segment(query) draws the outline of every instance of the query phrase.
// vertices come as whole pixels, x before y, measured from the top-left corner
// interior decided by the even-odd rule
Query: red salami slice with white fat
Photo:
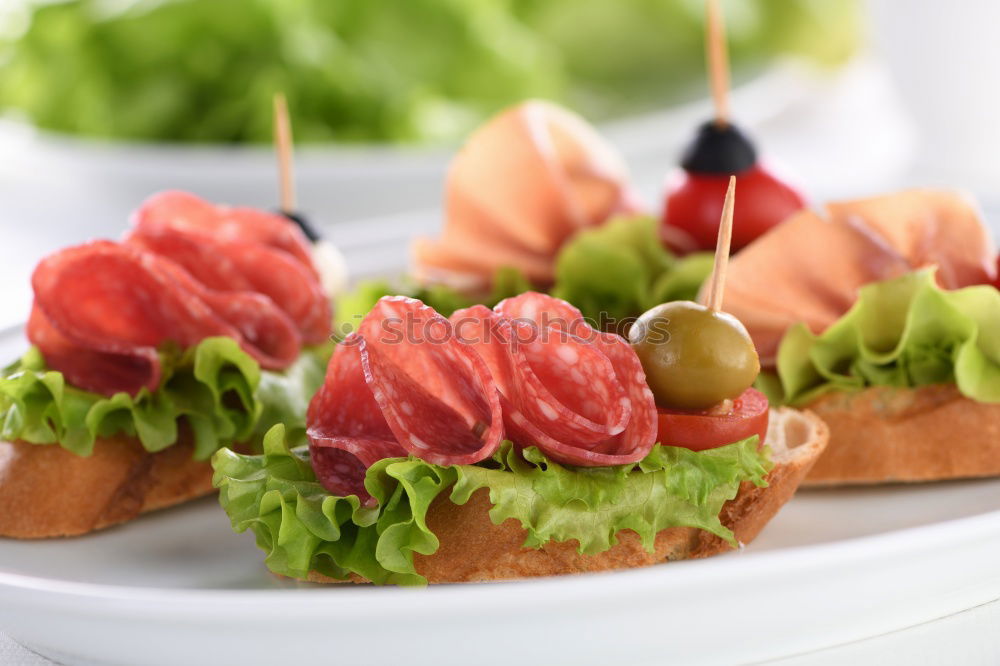
[[[251,291],[267,297],[293,320],[301,332],[304,342],[311,344],[321,343],[329,338],[332,318],[331,304],[311,268],[283,250],[258,242],[221,240],[208,232],[170,224],[149,221],[144,217],[128,236],[126,242],[147,249],[180,265],[205,286],[212,290],[230,292]]]
[[[398,444],[367,384],[361,360],[363,340],[353,335],[337,347],[329,364],[324,384],[310,403],[307,419],[311,462],[320,483],[333,494],[341,496],[356,495],[366,504],[375,503],[363,485],[366,469],[380,459],[407,456],[407,451]]]
[[[271,299],[262,294],[251,291],[217,291],[207,288],[176,263],[157,257],[157,267],[172,278],[180,288],[193,294],[202,300],[217,317],[236,329],[238,335],[234,336],[244,349],[265,369],[282,369],[292,364],[301,352],[302,337],[294,323]]]
[[[453,325],[465,334],[470,328],[460,320],[487,320],[500,335],[493,335],[488,342],[474,342],[499,377],[508,436],[521,446],[535,445],[552,458],[563,463],[585,466],[602,466],[637,462],[648,454],[656,439],[656,408],[638,357],[624,340],[613,334],[600,332],[587,325],[579,311],[564,301],[542,294],[530,292],[502,302],[492,312],[481,306],[457,312],[452,317]],[[571,430],[600,414],[613,414],[619,399],[628,405],[626,421],[621,428],[599,439],[581,438]],[[523,330],[533,325],[543,343],[527,345],[502,332]],[[547,393],[557,397],[562,409],[559,419],[549,419],[551,403],[541,396]],[[552,341],[574,340],[572,346],[562,342],[553,345]],[[594,355],[602,357],[603,363],[594,363]]]
[[[144,388],[155,389],[161,378],[161,365],[159,356],[153,347],[135,347],[122,352],[104,351],[80,346],[60,333],[49,321],[36,304],[32,309],[27,328],[29,340],[42,352],[49,367],[60,371],[69,385],[109,396],[121,391],[134,395]]]
[[[108,394],[120,391],[134,393],[143,386],[155,389],[161,376],[156,348],[167,341],[186,348],[209,336],[230,336],[266,367],[285,367],[297,357],[300,343],[299,334],[285,314],[268,300],[248,293],[225,294],[202,287],[179,266],[141,249],[100,240],[63,250],[41,261],[32,276],[36,313],[29,324],[28,337],[39,348],[50,367],[63,372],[75,386]],[[102,368],[101,358],[109,362]]]
[[[418,300],[402,297],[383,297],[361,324],[358,331],[366,346],[362,353],[362,361],[374,396],[401,446],[422,459],[442,465],[474,463],[490,457],[496,450],[502,438],[503,428],[498,395],[489,370],[482,358],[456,338],[449,321]]]
[[[319,452],[317,476],[331,492],[342,494],[347,487],[360,492],[364,469],[390,452],[409,454],[439,465],[470,464],[492,457],[504,435],[500,399],[487,364],[472,348],[457,340],[449,321],[417,300],[401,297],[384,297],[360,324],[358,331],[339,346],[332,360],[324,386],[311,403],[307,426],[312,450]]]
[[[503,414],[509,425],[527,422],[544,424],[544,429],[555,439],[575,442],[579,447],[587,448],[623,431],[631,416],[631,406],[609,360],[600,350],[562,330],[541,328],[528,320],[510,320],[480,305],[453,313],[452,322],[463,335],[463,340],[475,348],[488,363],[506,402]]]
[[[248,207],[235,207],[213,204],[190,193],[179,191],[164,191],[148,198],[133,214],[133,226],[138,227],[166,225],[184,229],[206,232],[223,241],[252,242],[263,244],[282,250],[292,255],[318,276],[312,261],[311,247],[308,240],[295,223],[280,215]]]

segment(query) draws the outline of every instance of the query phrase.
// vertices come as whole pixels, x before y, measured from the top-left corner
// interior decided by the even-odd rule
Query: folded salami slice
[[[181,347],[190,347],[206,337],[220,335],[234,338],[265,367],[285,367],[297,357],[301,340],[291,321],[266,298],[251,293],[225,294],[204,288],[176,264],[137,248],[103,240],[65,249],[42,260],[33,274],[34,312],[28,328],[28,339],[39,347],[49,366],[62,372],[75,386],[107,394],[123,391],[134,394],[144,386],[155,390],[161,376],[157,347],[169,341]]]
[[[209,307],[216,316],[234,328],[238,333],[235,337],[243,349],[257,360],[265,369],[283,369],[292,364],[298,357],[301,350],[302,338],[294,322],[267,296],[251,291],[216,291],[205,286],[174,262],[156,256],[156,262],[159,268],[173,279],[179,287],[197,296]]]
[[[270,246],[285,251],[297,259],[318,277],[318,273],[313,263],[310,243],[295,223],[282,216],[253,208],[215,205],[190,193],[179,191],[164,191],[147,198],[133,215],[132,223],[134,227],[164,225],[210,233],[219,240],[253,242]]]
[[[49,321],[36,304],[32,309],[27,327],[28,338],[41,351],[49,367],[60,371],[69,385],[110,396],[121,391],[134,395],[144,387],[157,388],[161,378],[161,365],[159,356],[153,347],[136,347],[119,352],[82,347],[60,333]]]
[[[538,293],[530,292],[501,303],[492,311],[480,305],[454,313],[451,320],[466,342],[475,346],[489,363],[500,388],[508,437],[521,446],[535,445],[552,458],[568,465],[599,466],[633,463],[647,456],[656,439],[656,409],[638,358],[627,342],[613,334],[600,332],[587,325],[579,311],[563,301]],[[596,437],[598,424],[606,426],[602,434]]]
[[[623,431],[631,416],[631,406],[609,360],[599,349],[564,331],[539,327],[533,321],[507,319],[481,305],[454,314],[452,320],[463,340],[472,344],[488,363],[499,388],[506,399],[504,414],[509,423],[520,425],[525,421],[544,424],[546,432],[556,439],[575,442],[579,446],[587,448]]]
[[[311,268],[287,252],[259,242],[224,240],[207,231],[154,221],[146,217],[136,220],[136,225],[126,239],[127,243],[142,247],[179,264],[209,289],[228,292],[252,291],[266,296],[295,322],[306,344],[318,344],[328,339],[331,331],[332,314],[330,301]]]
[[[341,496],[356,495],[366,504],[371,505],[375,501],[365,489],[363,483],[367,468],[381,459],[408,456],[407,451],[399,445],[366,381],[361,358],[364,341],[353,334],[336,348],[328,367],[324,384],[311,401],[307,416],[311,463],[320,483],[333,494]]]
[[[365,501],[371,501],[362,488],[364,470],[379,459],[408,454],[439,465],[470,464],[492,457],[504,435],[499,395],[485,361],[470,347],[457,340],[449,321],[417,300],[403,297],[383,297],[360,324],[358,332],[339,345],[329,366],[325,384],[309,406],[308,431],[318,478],[330,492],[344,494],[349,488]]]

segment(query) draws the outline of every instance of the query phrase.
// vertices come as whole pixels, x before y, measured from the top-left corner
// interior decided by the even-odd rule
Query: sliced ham
[[[903,254],[914,268],[932,265],[938,266],[937,277],[943,288],[952,289],[970,285],[988,283],[996,279],[996,246],[975,202],[958,192],[934,190],[911,190],[895,194],[853,201],[831,203],[827,206],[831,219],[861,224],[877,233],[890,245]]]
[[[936,264],[943,287],[952,288],[992,281],[996,272],[996,251],[989,234],[974,207],[957,194],[916,190],[864,200],[829,204],[825,217],[806,210],[769,231],[733,257],[728,270],[724,308],[743,322],[754,341],[763,365],[773,365],[783,334],[795,323],[804,322],[815,334],[824,331],[853,305],[861,285],[892,278],[924,266]]]
[[[551,283],[554,277],[554,264],[551,258],[537,255],[520,249],[502,245],[493,245],[481,240],[466,242],[451,237],[433,242],[425,238],[416,238],[411,248],[415,261],[414,273],[418,280],[431,283],[444,282],[456,288],[463,282],[449,279],[450,274],[471,276],[466,282],[482,290],[487,290],[497,270],[507,267],[516,267],[528,279],[536,283]]]
[[[565,241],[579,229],[602,223],[610,216],[632,206],[625,165],[616,152],[580,117],[549,102],[531,101],[506,110],[473,133],[452,162],[446,181],[446,214],[444,230],[439,241],[420,240],[415,246],[414,261],[418,273],[440,277],[450,271],[467,277],[472,263],[487,285],[499,263],[519,269],[540,281],[550,281],[554,256]],[[484,253],[476,248],[477,238],[489,238],[489,246]]]

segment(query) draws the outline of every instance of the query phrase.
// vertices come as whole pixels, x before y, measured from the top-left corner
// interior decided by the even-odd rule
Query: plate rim
[[[499,604],[517,607],[524,604],[523,586],[531,586],[535,592],[552,591],[533,601],[561,605],[581,594],[589,598],[603,593],[606,600],[634,595],[637,588],[645,594],[658,588],[675,592],[680,588],[724,585],[748,576],[761,577],[777,573],[784,575],[811,575],[833,564],[862,563],[940,548],[944,542],[950,550],[1000,534],[1000,509],[975,515],[950,519],[934,523],[822,543],[788,547],[757,553],[738,551],[711,558],[657,564],[648,567],[477,584],[430,585],[422,588],[361,585],[338,585],[272,589],[179,588],[91,583],[9,572],[0,569],[0,598],[9,595],[39,595],[69,603],[99,600],[109,604],[137,604],[157,611],[156,604],[198,604],[194,611],[211,614],[219,605],[238,609],[245,604],[248,616],[258,614],[256,603],[267,603],[271,609],[313,611],[315,606],[346,609],[354,619],[363,614],[386,616],[385,595],[394,595],[392,614],[414,612],[427,602],[427,593],[440,598],[471,595],[477,608],[464,607],[468,611],[496,610]],[[590,583],[585,586],[577,585],[583,578]]]

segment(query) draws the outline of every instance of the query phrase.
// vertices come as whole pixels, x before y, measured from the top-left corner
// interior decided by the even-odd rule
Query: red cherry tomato
[[[709,411],[687,411],[658,408],[658,441],[664,445],[684,447],[696,451],[715,448],[739,441],[755,434],[759,435],[761,444],[765,441],[769,417],[769,404],[765,395],[753,388],[749,388],[734,401],[732,411],[724,414],[714,414]]]
[[[728,183],[729,175],[691,173],[681,170],[668,183],[661,232],[664,243],[676,251],[713,250],[716,244],[719,224]],[[737,174],[736,197],[733,222],[732,251],[737,251],[771,228],[806,206],[806,201],[800,193],[771,174],[759,165]]]

